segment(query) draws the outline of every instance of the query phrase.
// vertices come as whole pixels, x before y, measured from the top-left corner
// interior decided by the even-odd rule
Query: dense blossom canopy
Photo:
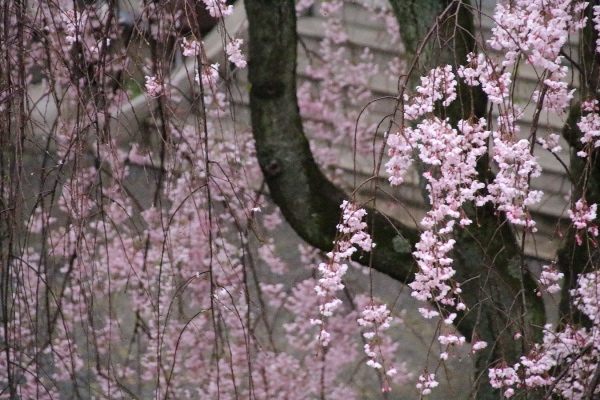
[[[129,27],[117,8],[99,2],[84,6],[68,1],[40,1],[38,8],[7,0],[3,6],[0,73],[0,123],[7,133],[2,142],[1,254],[0,395],[15,398],[216,398],[348,399],[383,395],[409,384],[414,396],[429,395],[441,385],[444,366],[464,348],[476,360],[475,393],[481,382],[505,397],[545,392],[570,399],[600,396],[600,275],[598,271],[597,150],[600,145],[600,114],[592,79],[581,79],[581,96],[573,84],[575,74],[597,74],[598,66],[579,65],[566,49],[572,37],[590,35],[600,50],[600,6],[573,0],[498,1],[492,19],[491,38],[468,50],[464,59],[422,67],[418,57],[427,58],[427,39],[439,34],[448,10],[477,14],[466,2],[450,2],[417,50],[412,67],[397,58],[385,66],[377,64],[374,49],[357,47],[345,25],[343,0],[295,2],[297,16],[311,8],[322,16],[323,34],[316,46],[304,49],[309,62],[296,94],[313,157],[330,180],[352,193],[340,204],[334,242],[323,252],[303,243],[288,254],[282,251],[283,214],[269,197],[257,158],[258,145],[240,117],[247,87],[238,86],[247,68],[262,60],[247,57],[245,33],[228,29],[227,24],[243,7],[223,0],[199,1],[218,26],[208,37],[201,34],[193,7],[145,1]],[[378,240],[376,200],[366,199],[339,165],[345,148],[354,160],[370,159],[377,166],[366,182],[377,182],[376,195],[407,184],[415,175],[427,208],[414,225],[420,230],[413,244],[404,237],[400,225],[385,216],[398,232],[392,241],[396,254],[410,253],[415,270],[404,279],[423,319],[437,322],[424,365],[408,365],[396,356],[403,342],[398,335],[405,313],[376,295],[373,281]],[[584,269],[567,271],[560,255],[537,270],[526,262],[525,242],[539,231],[533,213],[546,196],[531,183],[542,175],[541,152],[552,155],[572,185],[561,236],[570,260],[583,259]],[[489,311],[479,307],[491,296],[482,282],[476,303],[462,289],[485,273],[513,275],[518,316],[491,334],[476,324],[465,329],[467,318]],[[469,257],[461,243],[488,220],[495,222],[494,240],[502,240],[506,230],[516,244],[509,265],[495,270],[501,251],[488,248],[477,275],[465,278],[463,262]],[[559,325],[530,326],[525,322],[531,298],[561,292],[569,313],[561,309]],[[371,79],[382,75],[388,84],[399,83],[388,118],[380,124],[364,116],[373,110]],[[365,0],[361,6],[385,29],[386,44],[399,48],[402,38],[392,4]],[[537,82],[524,105],[515,96],[523,63],[535,70]],[[538,129],[543,115],[559,116],[568,128],[579,130],[575,139]],[[489,113],[479,116],[470,100],[477,90],[486,95]],[[503,353],[506,331],[521,350],[517,356]],[[584,165],[576,177],[560,156],[572,150],[571,166]],[[533,110],[531,133],[522,131],[528,110]],[[347,276],[368,277],[362,291]],[[264,173],[278,177],[280,166],[274,161]],[[527,277],[536,276],[535,289],[525,294]],[[218,51],[210,54],[209,38],[216,38]],[[492,310],[513,319],[513,310]],[[393,201],[396,214],[406,212]]]

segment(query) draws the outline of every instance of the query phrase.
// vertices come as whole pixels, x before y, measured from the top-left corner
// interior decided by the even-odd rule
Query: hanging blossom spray
[[[311,319],[310,323],[321,327],[317,340],[323,346],[328,346],[331,340],[331,335],[326,329],[327,319],[342,305],[342,301],[336,293],[345,288],[342,279],[349,267],[345,262],[349,262],[353,254],[360,249],[368,253],[375,246],[370,236],[366,231],[367,225],[363,220],[367,213],[363,208],[359,208],[352,202],[344,201],[340,207],[343,211],[341,223],[336,226],[340,236],[334,243],[334,250],[326,255],[329,260],[320,264],[318,269],[322,275],[315,289],[319,297],[325,298],[325,302],[319,305],[320,319]],[[396,375],[398,370],[386,362],[385,348],[386,340],[384,333],[391,325],[393,319],[385,304],[377,304],[372,297],[363,308],[361,316],[357,321],[360,326],[367,330],[362,334],[366,342],[363,349],[368,357],[367,365],[373,368],[384,372],[384,384],[381,391],[386,392],[391,390],[388,378]]]
[[[367,225],[362,220],[366,214],[365,209],[360,209],[353,203],[344,200],[341,206],[343,211],[342,222],[336,226],[340,236],[334,243],[334,250],[327,254],[328,262],[320,263],[318,269],[322,275],[315,288],[317,295],[324,298],[325,302],[318,307],[322,318],[311,320],[311,324],[322,326],[318,339],[322,346],[327,346],[330,340],[330,335],[325,328],[326,318],[332,316],[334,311],[341,306],[342,300],[337,297],[337,292],[345,288],[342,279],[348,268],[346,263],[358,249],[355,245],[365,251],[369,251],[375,246],[369,234],[365,232]]]

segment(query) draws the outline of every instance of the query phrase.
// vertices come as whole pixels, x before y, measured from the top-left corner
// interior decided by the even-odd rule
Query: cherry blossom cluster
[[[81,35],[83,27],[85,23],[83,19],[84,15],[78,11],[72,10],[68,10],[63,16],[65,23],[66,33],[65,40],[70,44],[75,43],[78,39],[79,35]]]
[[[155,97],[160,95],[163,90],[162,85],[158,82],[156,77],[152,76],[145,76],[146,81],[145,86],[146,90],[150,96],[151,96]]]
[[[568,69],[566,66],[562,66],[555,70],[549,70],[547,73],[547,78],[543,80],[545,93],[538,90],[533,93],[532,99],[537,102],[541,100],[543,107],[550,111],[556,112],[557,114],[561,114],[573,98],[574,89],[569,90],[569,84],[564,80],[568,78]]]
[[[563,150],[562,149],[562,148],[559,144],[560,136],[556,134],[552,133],[547,136],[548,137],[542,138],[538,138],[537,141],[541,145],[543,149],[548,150],[552,153],[558,153]]]
[[[422,175],[428,183],[432,208],[421,224],[430,231],[423,232],[414,254],[419,264],[419,272],[411,287],[419,298],[440,301],[451,293],[453,287],[447,283],[454,273],[448,254],[453,245],[452,239],[440,239],[452,232],[454,219],[459,218],[461,201],[476,199],[476,204],[480,206],[491,200],[505,214],[510,222],[535,233],[535,223],[529,215],[529,207],[541,201],[542,191],[530,190],[530,179],[540,176],[541,168],[533,152],[533,139],[545,149],[557,154],[561,149],[558,135],[550,134],[545,138],[519,139],[519,128],[517,122],[523,113],[511,101],[512,72],[506,70],[524,54],[528,63],[541,70],[543,86],[530,95],[540,108],[561,114],[572,99],[574,91],[568,84],[568,67],[561,65],[563,58],[560,53],[570,34],[580,29],[585,23],[582,13],[587,4],[580,2],[535,2],[515,1],[508,5],[502,2],[497,5],[495,19],[498,24],[489,43],[493,48],[505,52],[506,56],[499,65],[482,54],[468,56],[466,65],[458,68],[458,74],[470,86],[480,85],[490,100],[498,109],[498,127],[490,130],[484,120],[479,127],[484,142],[491,135],[493,139],[493,158],[498,168],[494,181],[487,185],[487,194],[478,196],[476,192],[484,186],[477,181],[464,199],[448,197],[451,189],[438,184],[439,170],[444,164],[444,154],[451,150],[440,151],[445,141],[436,138],[428,141],[424,136],[430,132],[449,132],[453,129],[435,118],[430,118],[413,127],[403,127],[400,132],[387,138],[390,159],[386,165],[391,185],[400,185],[415,156],[431,168]],[[539,349],[512,367],[495,368],[489,371],[493,387],[502,388],[506,398],[514,394],[514,385],[522,380],[524,387],[529,388],[552,384],[548,371],[558,364],[555,358]],[[435,102],[444,100],[444,91],[452,93],[454,76],[450,70],[437,70],[421,80],[417,95],[412,100],[405,94],[405,119],[415,120],[432,112]],[[577,155],[587,157],[596,145],[600,125],[595,101],[583,102],[583,109],[587,112],[578,125],[583,133],[582,141],[587,147]],[[589,206],[580,200],[568,213],[576,228],[586,230],[593,235],[597,236],[595,205]],[[552,266],[544,266],[539,282],[550,292],[560,291],[558,282],[564,276]],[[441,335],[439,341],[448,345],[461,342],[453,336]],[[440,315],[437,311],[421,309],[423,315],[430,318]],[[473,351],[483,348],[488,344],[479,340],[473,344]],[[484,144],[475,158],[486,152]],[[442,198],[441,206],[436,208],[436,198]],[[422,388],[426,379],[424,374],[419,381]],[[599,20],[600,11],[594,9],[595,17]],[[445,149],[461,149],[458,144]],[[472,222],[463,218],[461,226]],[[431,272],[432,276],[429,281],[425,275]],[[435,75],[443,77],[436,82]],[[433,288],[439,292],[432,296]],[[582,239],[576,234],[579,245]],[[521,369],[522,378],[517,374]]]
[[[350,243],[356,245],[365,251],[369,251],[375,246],[372,242],[369,234],[365,232],[367,225],[363,220],[367,213],[364,209],[360,209],[353,203],[347,201],[343,201],[340,207],[343,211],[342,218],[343,222],[337,225],[338,231],[343,234],[353,234],[350,238]],[[345,253],[345,258],[349,258],[356,250],[356,248],[353,250]]]
[[[299,0],[295,2],[296,11],[296,15],[299,16],[304,12],[309,9],[313,6],[315,1],[313,0]]]
[[[499,2],[496,6],[494,20],[497,25],[492,30],[493,35],[489,42],[493,49],[505,52],[503,66],[509,66],[514,64],[522,54],[528,54],[527,59],[532,65],[553,71],[557,70],[561,62],[560,51],[567,40],[569,34],[577,31],[585,25],[583,11],[587,6],[586,2],[553,0],[549,1],[531,1],[519,0],[511,3]]]
[[[479,199],[478,192],[486,186],[477,179],[478,174],[476,168],[477,160],[487,152],[487,139],[490,134],[485,119],[459,121],[456,129],[449,125],[450,121],[428,116],[413,127],[406,127],[387,138],[390,159],[386,164],[392,186],[403,183],[403,176],[417,156],[426,168],[422,175],[426,183],[431,208],[420,223],[425,229],[416,245],[414,255],[419,267],[414,280],[409,286],[413,289],[412,296],[423,301],[433,301],[452,306],[459,310],[463,310],[467,307],[455,298],[461,293],[460,284],[451,282],[455,272],[449,255],[456,241],[451,238],[457,219],[461,227],[473,223],[462,209],[465,203]],[[421,78],[421,83],[414,98],[404,97],[408,104],[404,110],[406,119],[417,119],[433,112],[434,104],[439,102],[448,107],[456,97],[456,80],[451,67],[433,69],[426,77]],[[443,347],[440,356],[442,360],[448,359],[449,347],[464,344],[466,339],[453,333],[438,336],[438,340]],[[474,85],[477,78],[491,82],[496,71],[488,65],[485,69],[482,61],[479,68],[471,64],[476,69],[464,70],[462,75],[470,75]],[[417,386],[425,395],[438,384],[431,375],[422,375]],[[426,319],[441,315],[438,311],[421,308],[420,312]],[[452,324],[457,317],[456,313],[444,311],[443,319],[446,324]],[[487,343],[478,340],[472,347],[473,352],[486,347]],[[504,89],[497,96],[504,96]]]
[[[361,318],[357,319],[359,326],[364,329],[363,336],[366,342],[363,347],[365,352],[369,358],[366,364],[379,373],[382,384],[381,390],[383,393],[391,391],[391,382],[405,384],[412,378],[413,374],[408,372],[405,363],[391,362],[394,360],[396,351],[399,347],[398,341],[391,335],[390,328],[403,322],[402,315],[405,313],[402,311],[399,316],[391,317],[390,312],[385,304],[381,304],[381,301],[371,295],[357,295],[354,301],[357,308],[362,309]]]
[[[119,38],[119,28],[105,8],[92,5],[73,8],[74,4],[60,0],[56,2],[40,1],[37,15],[29,15],[27,32],[44,32],[44,40],[32,36],[27,39],[26,59],[27,82],[32,85],[41,78],[40,87],[44,92],[56,90],[64,110],[74,110],[80,106],[84,106],[80,109],[97,129],[104,129],[110,114],[116,112],[126,100],[126,90],[111,77],[120,74],[126,66],[123,55],[127,51],[121,47],[111,47],[110,43]],[[69,145],[75,137],[79,137],[81,146],[89,144],[88,135],[78,135],[77,123],[71,118],[59,118],[60,129],[55,134],[59,157],[58,164],[62,165],[76,157],[76,152]],[[88,102],[79,102],[73,96],[76,91],[79,96],[102,96],[101,107],[94,106]],[[48,69],[41,68],[43,63]],[[36,73],[33,68],[39,68]]]
[[[373,304],[365,306],[362,312],[362,317],[358,319],[358,324],[368,330],[362,333],[367,341],[364,347],[365,352],[369,358],[366,364],[378,370],[384,368],[388,376],[393,376],[396,372],[396,370],[392,368],[385,368],[385,364],[383,365],[377,361],[379,357],[376,350],[380,341],[379,334],[388,329],[392,320],[390,313],[385,304],[377,306]]]
[[[589,393],[594,374],[600,362],[600,291],[600,275],[597,271],[582,275],[578,278],[577,287],[571,291],[573,305],[593,322],[590,328],[578,328],[570,324],[566,325],[561,331],[555,332],[550,324],[545,326],[543,342],[534,346],[529,355],[521,357],[519,362],[511,367],[497,367],[489,369],[489,375],[492,386],[496,388],[501,388],[506,399],[515,395],[515,389],[520,388],[527,390],[551,386],[553,393],[568,399],[583,398],[585,394]],[[557,367],[564,368],[558,378],[551,373]],[[600,393],[600,389],[596,387],[593,392],[595,396]]]
[[[326,351],[319,352],[318,356],[307,354],[304,363],[304,368],[294,373],[307,374],[305,390],[308,394],[304,393],[302,398],[318,397],[323,392],[331,394],[326,397],[344,400],[343,394],[353,396],[347,389],[340,393],[344,386],[335,386],[333,379],[337,373],[346,370],[356,374],[361,372],[357,367],[356,360],[364,358],[365,350],[361,350],[362,340],[359,345],[350,338],[356,338],[357,320],[374,317],[378,320],[372,322],[371,331],[378,325],[379,321],[393,325],[400,319],[389,320],[388,310],[381,306],[369,307],[379,301],[368,295],[358,295],[353,300],[354,306],[346,312],[338,312],[327,319],[327,332],[336,339],[330,341]],[[293,316],[293,320],[284,325],[289,343],[298,351],[310,350],[320,343],[321,339],[314,335],[313,329],[306,322],[313,315],[321,300],[318,296],[314,296],[315,281],[311,278],[298,283],[284,301],[284,307]],[[362,370],[371,380],[375,371],[382,375],[381,392],[391,391],[391,383],[406,384],[412,376],[407,370],[405,363],[400,363],[390,367],[389,363],[399,346],[398,341],[389,336],[387,330],[379,330],[370,342],[374,345],[368,349],[374,352],[376,359],[366,368]],[[315,255],[307,255],[307,261],[314,261]],[[367,315],[357,312],[361,310],[370,310]],[[325,368],[331,368],[331,370],[321,375]],[[374,368],[378,362],[382,368]],[[323,379],[326,384],[321,387]],[[378,340],[377,344],[372,342]]]
[[[211,16],[214,18],[222,18],[231,15],[233,12],[233,5],[227,5],[227,0],[203,0],[204,3]]]
[[[588,3],[577,1],[520,1],[507,4],[499,2],[496,7],[494,18],[497,26],[492,29],[493,34],[489,42],[492,48],[506,53],[502,65],[506,67],[514,65],[521,55],[526,55],[528,63],[537,68],[541,68],[543,72],[542,76],[544,87],[533,94],[534,101],[542,100],[542,105],[547,109],[560,113],[566,108],[573,96],[574,89],[569,90],[568,85],[564,80],[567,76],[568,69],[561,65],[563,58],[560,53],[570,34],[584,27],[586,19],[582,15]]]
[[[282,275],[290,271],[289,270],[288,266],[281,258],[277,256],[275,243],[273,238],[269,238],[267,242],[258,248],[258,254],[261,259],[269,266],[271,271],[276,274]]]
[[[434,300],[450,304],[454,303],[454,294],[449,280],[457,273],[451,265],[452,259],[448,257],[448,254],[455,244],[455,239],[442,239],[434,234],[433,232],[428,230],[422,233],[420,237],[420,241],[415,245],[416,249],[414,255],[417,259],[420,271],[416,273],[414,281],[408,285],[413,289],[412,296],[422,301]]]
[[[369,13],[371,19],[374,20],[383,22],[388,36],[391,43],[398,43],[400,38],[399,33],[398,20],[394,14],[389,2],[381,0],[363,0],[359,2]],[[395,74],[394,80],[398,79],[399,74]]]
[[[465,83],[471,86],[481,86],[482,90],[486,93],[490,102],[494,104],[503,104],[504,99],[508,97],[512,80],[510,72],[503,72],[498,65],[483,54],[476,55],[470,52],[467,56],[467,64],[459,66],[458,71],[458,76],[464,79]]]
[[[452,259],[447,256],[454,246],[455,241],[446,237],[453,231],[455,219],[459,219],[461,227],[472,222],[460,211],[463,204],[476,198],[476,192],[485,186],[477,180],[476,163],[478,158],[486,152],[485,140],[490,133],[484,130],[485,121],[481,120],[476,123],[461,120],[458,125],[461,133],[450,127],[449,123],[435,118],[422,121],[415,129],[406,129],[390,138],[391,147],[389,152],[392,157],[386,166],[392,175],[391,179],[392,183],[401,182],[401,175],[410,165],[410,151],[415,148],[421,161],[431,168],[422,175],[428,183],[426,187],[429,193],[431,209],[420,223],[427,229],[422,233],[414,254],[420,267],[414,282],[410,284],[414,296],[422,300],[432,299],[450,304],[456,304],[452,298],[459,291],[458,287],[453,291],[448,282],[456,271],[451,267]]]
[[[494,368],[489,369],[488,376],[490,380],[490,384],[495,388],[502,389],[504,397],[509,398],[514,395],[514,389],[511,387],[520,381],[516,371],[519,365],[517,364],[515,368],[506,366],[502,367],[502,366]]]
[[[480,340],[478,340],[473,343],[471,348],[471,352],[474,353],[487,347],[488,346],[487,342]]]
[[[203,45],[203,43],[201,43],[195,40],[189,41],[184,37],[181,44],[183,56],[186,57],[196,57],[200,52]]]
[[[600,31],[600,6],[598,5],[594,5],[593,8],[593,17],[594,27],[597,32]],[[596,51],[600,53],[600,38],[596,40]]]
[[[500,211],[504,211],[508,220],[512,223],[524,227],[533,232],[537,230],[535,222],[530,216],[528,210],[531,206],[541,201],[543,192],[535,190],[530,190],[530,179],[541,176],[541,168],[536,157],[531,154],[531,143],[524,139],[517,140],[513,138],[517,130],[513,113],[508,113],[505,118],[499,116],[500,130],[493,132],[494,144],[493,148],[494,154],[493,158],[499,167],[493,182],[487,185],[488,195],[479,197],[477,204],[482,205],[487,201],[494,203]]]
[[[414,96],[409,100],[409,96],[405,93],[404,100],[410,103],[404,107],[404,117],[409,120],[415,120],[421,116],[434,111],[434,103],[441,100],[443,106],[447,106],[457,98],[455,76],[450,65],[445,66],[436,68],[430,71],[428,76],[421,77],[421,85],[417,86],[416,90],[419,94]]]
[[[340,207],[343,211],[342,222],[336,226],[341,235],[334,243],[334,251],[327,253],[328,261],[320,263],[318,269],[322,276],[315,287],[318,296],[325,297],[325,303],[318,307],[323,318],[310,320],[312,325],[324,326],[325,318],[332,316],[334,311],[341,306],[342,302],[335,293],[344,288],[342,280],[347,271],[348,267],[345,261],[350,259],[359,248],[368,252],[376,245],[372,243],[370,235],[366,232],[367,224],[362,220],[366,215],[366,210],[357,207],[354,203],[344,200]],[[323,327],[318,336],[320,343],[324,346],[328,346],[330,339],[330,335]]]
[[[438,336],[437,340],[442,346],[443,351],[440,354],[440,360],[447,360],[449,356],[449,351],[452,346],[461,346],[465,344],[466,340],[465,336],[460,336],[454,333],[448,333],[450,334],[442,335]],[[453,312],[449,317],[444,320],[444,323],[448,325],[452,323],[456,316]],[[478,344],[477,347],[483,346],[482,344]]]
[[[436,379],[435,374],[429,374],[426,372],[419,376],[416,386],[421,392],[422,395],[426,395],[430,394],[432,390],[440,384]]]
[[[532,93],[532,99],[548,110],[560,113],[568,106],[574,92],[566,81],[568,73],[567,67],[561,65],[563,58],[560,53],[570,34],[580,29],[586,23],[582,14],[587,3],[566,1],[536,2],[515,1],[509,5],[502,2],[497,3],[494,20],[497,24],[489,41],[491,47],[505,53],[501,66],[505,68],[514,65],[521,55],[526,55],[528,63],[539,69],[545,86]],[[542,192],[529,190],[529,180],[540,175],[541,169],[535,158],[529,141],[517,138],[520,129],[516,124],[522,113],[508,97],[511,82],[510,71],[502,71],[482,54],[468,56],[468,66],[459,68],[458,74],[470,85],[481,85],[491,102],[498,105],[498,130],[493,131],[494,144],[493,151],[499,170],[493,183],[488,186],[488,196],[479,199],[478,205],[490,200],[497,205],[499,210],[505,211],[508,219],[514,224],[523,226],[532,231],[536,231],[535,224],[529,215],[528,208],[541,200]],[[548,142],[541,138],[538,143],[554,152],[561,151],[555,136],[550,136]]]
[[[594,222],[597,216],[597,204],[588,205],[585,199],[583,198],[576,201],[572,210],[571,209],[567,210],[568,215],[577,231],[576,236],[576,240],[579,245],[582,245],[582,240],[580,235],[580,231],[586,231],[595,237],[598,237],[598,227]]]
[[[577,288],[572,290],[571,294],[574,299],[574,305],[589,318],[594,325],[594,329],[598,329],[600,326],[600,273],[596,272],[584,274],[578,278],[578,283]]]
[[[218,89],[220,78],[219,71],[220,65],[217,63],[210,64],[203,56],[201,67],[196,69],[196,74],[194,78],[195,82],[203,87],[204,91],[204,101],[205,105],[209,106],[208,112],[211,116],[218,117],[222,117],[227,114],[222,112],[227,108],[228,103],[226,99],[226,95]],[[202,53],[203,42],[194,41],[188,42],[186,38],[183,38],[181,46],[183,50],[183,55],[195,57]],[[236,59],[239,68],[245,68],[246,62],[238,47],[231,50],[228,46],[227,49],[233,52],[229,60],[233,62],[232,56]],[[237,42],[238,46],[242,43],[241,39]],[[211,107],[216,104],[218,107]],[[235,38],[232,43],[237,41]]]
[[[461,291],[457,286],[454,290],[448,283],[455,273],[451,265],[452,259],[447,256],[456,242],[448,237],[454,229],[455,220],[459,218],[461,227],[472,223],[461,211],[462,204],[476,199],[478,191],[485,185],[478,181],[476,167],[477,159],[487,152],[486,142],[489,132],[485,130],[486,124],[485,120],[473,121],[459,121],[458,130],[451,127],[448,121],[432,117],[423,120],[414,128],[407,127],[388,138],[390,160],[386,164],[392,186],[402,183],[404,174],[412,164],[413,157],[418,156],[422,163],[429,168],[422,174],[427,183],[431,208],[420,223],[426,230],[422,233],[414,254],[419,266],[419,271],[410,286],[413,290],[413,296],[421,300],[433,300],[455,305],[454,295]],[[456,98],[456,89],[457,82],[450,66],[433,69],[426,77],[421,77],[421,86],[417,87],[418,94],[413,98],[405,97],[409,104],[404,110],[406,119],[415,119],[433,111],[434,103],[438,101],[447,106]]]
[[[466,305],[457,299],[461,292],[460,284],[451,282],[455,272],[449,255],[456,241],[451,238],[457,220],[461,228],[472,223],[462,208],[465,203],[480,199],[479,191],[486,186],[477,179],[476,165],[479,158],[487,153],[487,140],[490,135],[486,120],[460,120],[455,130],[447,121],[433,116],[425,118],[413,127],[407,127],[388,138],[390,160],[386,163],[391,185],[401,184],[405,173],[417,156],[425,167],[424,178],[431,208],[420,223],[425,228],[413,254],[419,266],[414,281],[408,285],[413,289],[412,296],[423,301],[432,301],[455,307],[457,311],[466,310]],[[436,101],[448,106],[456,97],[455,87],[457,82],[450,66],[431,71],[428,76],[421,79],[421,84],[414,99],[404,97],[409,104],[405,109],[405,119],[416,119],[432,113]],[[486,83],[491,95],[496,95],[501,101],[508,93],[510,78],[505,74],[497,74],[496,68],[481,58],[479,64],[471,63],[471,69],[462,69],[462,77],[470,76],[471,84]],[[467,339],[454,333],[445,333],[437,338],[442,348],[439,359],[447,360],[451,346],[462,346]],[[417,386],[425,395],[438,385],[433,376],[427,374],[420,377]],[[447,325],[453,324],[458,314],[444,310],[442,318]],[[420,312],[426,319],[439,316],[440,312],[422,308]],[[488,343],[477,340],[472,345],[473,353],[486,347]],[[500,85],[498,76],[504,80]]]
[[[494,62],[482,54],[477,55],[469,54],[467,58],[468,63],[466,67],[460,67],[458,73],[470,86],[480,85],[487,95],[490,102],[497,105],[499,113],[498,121],[499,129],[492,132],[494,157],[499,169],[493,182],[487,186],[488,195],[479,197],[477,203],[482,206],[485,202],[490,201],[498,205],[498,209],[506,212],[507,218],[514,224],[524,226],[531,230],[535,230],[535,223],[528,215],[527,208],[541,200],[542,193],[538,191],[529,191],[529,184],[530,178],[540,176],[541,168],[532,154],[530,142],[516,137],[520,130],[516,122],[523,113],[514,106],[508,97],[512,81],[509,72],[502,72]],[[497,12],[503,10],[503,5],[498,5]],[[555,152],[559,150],[556,145],[552,147]],[[557,140],[554,136],[549,140]]]
[[[513,105],[508,96],[512,81],[509,72],[502,72],[494,62],[482,54],[477,55],[469,54],[467,58],[468,66],[459,68],[458,74],[471,86],[481,85],[482,89],[488,96],[490,102],[497,105],[499,113],[498,122],[499,129],[492,132],[494,157],[499,169],[492,183],[487,186],[488,195],[478,197],[476,205],[482,205],[488,201],[495,203],[500,211],[505,211],[508,219],[513,224],[523,226],[535,232],[535,222],[530,217],[527,210],[530,206],[541,200],[542,192],[529,190],[530,179],[541,175],[541,169],[536,158],[532,154],[530,141],[524,139],[518,140],[517,135],[521,129],[516,123],[522,114],[521,110]],[[555,151],[559,150],[556,145],[552,147]],[[496,11],[504,9],[499,5]],[[557,139],[553,136],[550,140]]]
[[[241,52],[240,46],[244,43],[242,39],[232,39],[230,43],[228,43],[225,49],[229,61],[236,65],[236,67],[243,69],[247,66],[247,63],[244,56]]]
[[[583,327],[578,329],[568,324],[562,331],[553,332],[551,326],[547,326],[544,333],[544,342],[535,348],[531,357],[522,357],[521,363],[525,369],[525,384],[530,388],[553,385],[553,392],[567,399],[583,398],[586,393],[593,378],[593,372],[597,369],[600,358],[600,338],[597,324],[589,331]],[[552,369],[561,366],[565,369],[560,379],[556,379],[551,375]],[[600,391],[596,386],[593,397],[599,395]],[[597,299],[597,281],[593,296]],[[535,362],[530,365],[526,362],[531,359]],[[567,365],[561,365],[566,361]]]
[[[582,102],[581,106],[582,110],[585,114],[577,124],[582,133],[580,140],[584,145],[584,149],[580,150],[577,155],[584,158],[589,156],[595,148],[600,147],[600,116],[598,113],[599,108],[597,100],[593,99]]]
[[[213,93],[217,91],[217,85],[219,81],[219,71],[220,63],[214,63],[209,65],[203,65],[201,69],[196,70],[196,74],[195,79],[196,83],[200,85],[208,92],[213,92]]]
[[[209,93],[214,94],[217,92],[217,84],[219,80],[219,73],[220,63],[215,63],[211,64],[206,60],[203,59],[201,68],[196,69],[195,81],[204,87],[209,97],[205,100],[211,101],[212,97]],[[225,52],[228,56],[228,60],[234,64],[239,68],[244,68],[248,65],[240,48],[243,43],[243,39],[233,39],[233,37],[225,47]],[[233,6],[227,6],[225,1],[221,0],[205,0],[206,6],[212,16],[218,18],[230,15],[233,11]],[[181,45],[184,57],[197,57],[205,43],[194,40],[190,41],[183,37]]]
[[[435,226],[443,223],[446,217],[460,219],[460,226],[470,225],[471,221],[460,210],[464,203],[476,199],[477,192],[485,186],[477,178],[476,164],[478,159],[487,152],[486,141],[490,132],[485,130],[486,124],[485,120],[473,121],[460,120],[457,125],[459,130],[451,128],[447,120],[442,121],[437,118],[433,118],[425,121],[418,125],[418,129],[413,131],[418,141],[417,146],[420,160],[431,168],[422,175],[428,183],[426,187],[429,192],[429,197],[431,209],[421,223],[426,229],[431,229]],[[453,223],[447,222],[446,227],[437,232],[442,235],[451,231]]]
[[[439,335],[437,339],[441,346],[440,360],[447,360],[450,354],[450,351],[453,346],[461,346],[465,344],[466,338],[451,331],[446,326],[447,334]],[[472,354],[487,347],[487,342],[477,339],[475,336],[472,341],[471,350]],[[457,313],[450,313],[443,321],[444,325],[449,325],[453,324],[457,316]],[[463,309],[459,305],[456,309]]]
[[[413,156],[417,145],[417,135],[413,134],[413,129],[409,127],[403,128],[403,130],[388,136],[386,144],[389,146],[388,153],[390,159],[385,163],[386,171],[389,175],[388,179],[391,186],[396,186],[401,185],[404,181],[404,176],[411,166],[414,160]]]
[[[401,131],[387,138],[390,159],[386,165],[391,185],[400,185],[416,156],[428,167],[424,174],[432,208],[422,222],[424,229],[414,254],[419,264],[419,270],[412,285],[413,295],[422,300],[433,300],[455,305],[454,295],[460,292],[460,288],[453,289],[450,280],[455,273],[448,255],[455,242],[447,237],[454,230],[454,220],[459,219],[462,227],[472,222],[461,213],[461,205],[466,201],[476,200],[478,207],[490,201],[505,213],[510,222],[535,232],[535,222],[531,219],[528,209],[541,200],[542,192],[530,190],[530,180],[541,175],[541,169],[532,149],[532,142],[518,138],[519,130],[517,123],[523,112],[509,98],[512,85],[511,71],[505,71],[523,54],[527,54],[529,63],[544,70],[543,89],[532,93],[532,99],[549,111],[562,112],[574,95],[565,80],[569,70],[561,65],[562,59],[559,53],[569,34],[582,26],[581,12],[585,6],[563,2],[547,9],[548,4],[517,2],[509,7],[501,3],[497,6],[495,18],[499,23],[490,42],[495,49],[508,53],[500,66],[484,55],[468,54],[467,65],[458,68],[458,74],[468,85],[480,85],[491,102],[499,109],[498,128],[490,129],[484,120],[468,124],[479,135],[477,144],[470,149],[453,137],[467,135],[459,124],[463,135],[459,135],[447,122],[434,117],[425,119],[413,127],[403,127]],[[408,120],[415,120],[433,112],[436,101],[447,107],[455,97],[455,78],[450,67],[433,70],[427,77],[422,78],[414,99],[405,94],[404,118]],[[487,185],[487,194],[478,194],[485,186],[476,179],[475,161],[487,152],[486,141],[490,135],[493,139],[493,159],[498,167],[494,181]],[[553,291],[559,290],[557,282],[561,277],[560,273],[545,268],[539,281]],[[511,386],[515,369],[497,372],[500,379],[490,376],[496,387]],[[553,152],[559,152],[558,136],[553,134],[537,141],[545,148]],[[451,335],[442,335],[437,339],[444,345],[460,344],[461,340]],[[479,340],[473,344],[473,352],[483,348],[488,344]],[[423,308],[422,314],[430,318],[440,314]],[[550,45],[545,47],[542,39],[548,39]],[[465,165],[459,164],[456,160],[466,160]],[[529,13],[533,13],[533,18],[523,18]],[[452,322],[451,314],[443,318]],[[440,357],[448,357],[444,351]],[[510,388],[505,394],[512,395]]]
[[[546,289],[550,293],[555,293],[560,292],[561,288],[558,282],[564,277],[563,273],[558,271],[554,263],[550,265],[544,265],[540,276],[539,281]]]

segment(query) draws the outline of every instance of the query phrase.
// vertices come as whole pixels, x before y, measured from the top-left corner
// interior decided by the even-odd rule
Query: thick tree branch
[[[347,196],[326,178],[315,163],[303,130],[296,95],[296,35],[295,6],[293,0],[279,1],[254,1],[246,1],[246,8],[249,21],[249,80],[251,84],[250,100],[252,123],[258,158],[272,197],[281,210],[287,220],[300,236],[309,243],[323,250],[330,250],[336,234],[336,227],[341,216],[340,204]],[[377,225],[376,238],[377,246],[374,250],[372,264],[375,269],[403,282],[408,281],[415,271],[411,252],[398,252],[394,250],[393,241],[399,234],[409,243],[416,243],[418,236],[417,230],[404,228],[395,223],[393,227],[386,217],[370,209],[369,223]]]

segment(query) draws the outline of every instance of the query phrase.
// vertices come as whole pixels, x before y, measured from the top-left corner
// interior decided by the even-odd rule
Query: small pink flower
[[[196,56],[200,53],[201,45],[198,41],[194,40],[190,42],[189,43],[185,37],[182,39],[182,43],[181,46],[183,50],[183,56],[187,57],[188,56]]]
[[[145,75],[146,82],[145,86],[146,90],[150,96],[156,97],[160,95],[162,91],[162,85],[158,82],[156,77],[146,76]]]
[[[247,63],[242,53],[241,52],[240,47],[244,41],[241,39],[233,39],[226,47],[226,52],[229,57],[228,58],[230,62],[234,63],[237,67],[242,69],[246,67]]]

